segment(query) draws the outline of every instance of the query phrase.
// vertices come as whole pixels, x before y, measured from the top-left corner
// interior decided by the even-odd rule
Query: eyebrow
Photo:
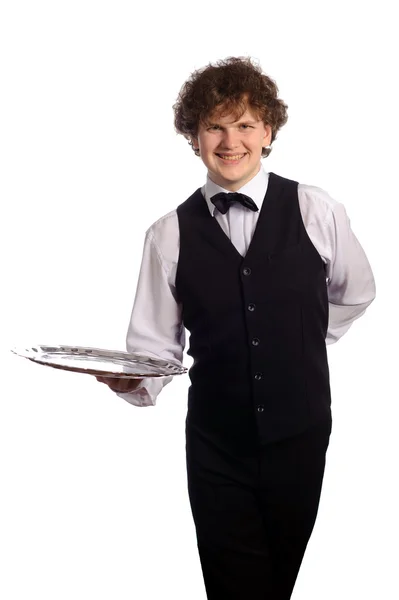
[[[236,124],[238,125],[245,124],[255,124],[258,122],[253,120],[252,120],[248,119],[250,120],[246,120],[240,121]],[[208,121],[208,126],[215,126],[213,125],[221,126],[219,123],[209,122]]]

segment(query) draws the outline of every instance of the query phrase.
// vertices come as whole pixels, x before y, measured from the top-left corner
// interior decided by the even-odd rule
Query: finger
[[[100,376],[96,376],[97,381],[98,381],[107,385],[110,385],[114,381],[113,378],[102,377]]]

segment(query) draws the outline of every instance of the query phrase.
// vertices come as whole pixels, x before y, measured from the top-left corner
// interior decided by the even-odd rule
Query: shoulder
[[[332,222],[335,214],[344,210],[343,204],[333,197],[324,189],[318,186],[302,183],[298,183],[298,198],[302,215],[307,222],[316,221],[321,225],[326,225]]]
[[[297,187],[299,201],[301,206],[301,210],[314,212],[315,211],[320,215],[324,214],[326,217],[330,216],[336,211],[343,207],[342,203],[332,197],[327,190],[319,186],[299,182],[293,179],[277,175],[279,179]]]
[[[175,234],[178,226],[177,211],[173,210],[161,217],[156,221],[148,228],[146,232],[146,236],[150,239],[155,241],[159,241],[168,235]]]
[[[175,209],[164,215],[151,225],[146,232],[146,236],[147,240],[159,246],[160,248],[172,238],[179,244],[180,233],[179,226],[179,213],[188,211],[190,213],[197,210],[204,200],[203,188],[198,188],[191,196],[184,201]]]
[[[324,189],[320,187],[313,185],[302,183],[298,183],[298,192],[304,197],[311,203],[324,205],[325,209],[333,209],[341,203],[335,199]]]

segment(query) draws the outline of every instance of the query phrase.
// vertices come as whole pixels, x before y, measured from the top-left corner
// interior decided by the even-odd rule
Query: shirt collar
[[[244,193],[253,199],[260,212],[267,188],[269,179],[269,173],[265,171],[262,163],[259,172],[248,182],[236,192]],[[207,176],[206,183],[201,189],[202,195],[204,196],[210,212],[213,217],[216,208],[212,203],[210,199],[212,196],[220,192],[229,192],[229,191],[215,183]]]

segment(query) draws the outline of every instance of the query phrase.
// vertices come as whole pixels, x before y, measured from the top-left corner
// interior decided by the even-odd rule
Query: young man
[[[127,349],[182,360],[186,328],[191,332],[189,353],[193,358],[186,425],[188,488],[205,585],[209,600],[289,600],[317,514],[331,427],[330,393],[326,343],[335,343],[364,312],[376,295],[371,266],[351,229],[344,207],[319,188],[299,183],[264,170],[260,158],[268,156],[278,131],[287,121],[286,106],[279,98],[276,84],[248,59],[230,58],[193,73],[183,87],[174,108],[176,130],[185,136],[207,168],[206,184],[147,231],[141,271],[127,338]],[[133,405],[150,406],[169,379],[145,379],[137,382],[100,379]]]

